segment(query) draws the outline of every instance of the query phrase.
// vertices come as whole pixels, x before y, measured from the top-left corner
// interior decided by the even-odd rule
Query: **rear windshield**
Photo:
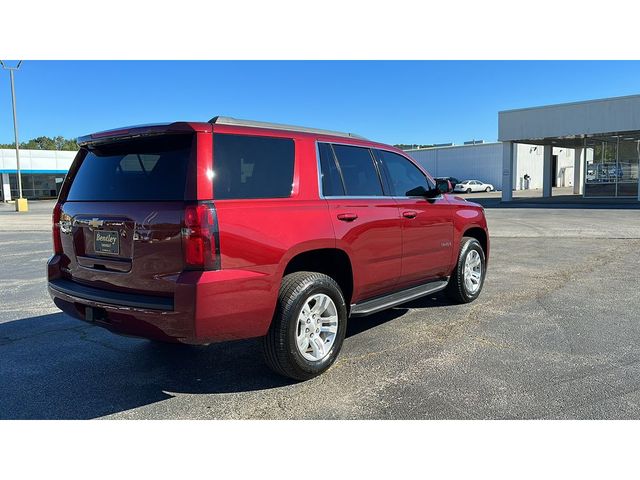
[[[184,200],[187,174],[192,145],[193,135],[165,135],[115,143],[91,149],[82,162],[72,182],[67,199],[71,201],[173,201]]]

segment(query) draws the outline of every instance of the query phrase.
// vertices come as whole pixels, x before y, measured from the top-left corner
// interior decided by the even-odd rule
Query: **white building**
[[[452,176],[461,179],[477,179],[494,185],[498,190],[502,190],[502,165],[503,145],[499,142],[468,145],[439,147],[410,150],[406,152],[423,165],[433,176],[440,177]],[[24,197],[31,199],[56,197],[62,182],[77,152],[73,151],[20,150],[21,166]],[[517,169],[514,188],[521,189],[525,188],[524,174],[530,175],[529,189],[542,189],[543,148],[535,145],[518,144],[515,153]],[[18,197],[15,149],[0,149],[0,172],[2,176],[2,200],[7,201]],[[573,182],[574,149],[554,148],[552,160],[555,164],[556,180],[554,186],[571,186]]]
[[[512,201],[512,190],[527,188],[524,179],[525,173],[530,176],[529,188],[541,189],[543,197],[552,197],[552,187],[573,185],[573,192],[588,198],[615,198],[640,199],[640,95],[628,96],[502,111],[498,113],[499,126],[498,137],[500,142],[494,143],[439,147],[407,151],[410,155],[425,166],[434,176],[443,177],[452,176],[461,180],[475,179],[492,184],[502,192],[502,201]]]
[[[39,198],[53,198],[57,197],[61,184],[77,152],[73,151],[25,150],[20,149],[20,159],[23,196],[30,199]],[[12,149],[0,149],[0,172],[2,181],[1,200],[8,201],[18,197],[16,150]]]
[[[503,146],[501,142],[481,143],[407,150],[408,154],[421,164],[435,177],[454,177],[460,180],[474,179],[494,185],[497,190],[502,190]],[[535,145],[518,144],[514,152],[516,169],[513,188],[519,190],[527,187],[524,178],[525,174],[530,177],[528,189],[541,189],[543,185],[543,147]],[[554,186],[573,186],[574,178],[574,162],[575,150],[570,148],[554,148],[552,156],[554,175]]]
[[[640,95],[627,96],[519,109],[499,112],[499,128],[498,137],[503,143],[502,167],[503,183],[516,180],[519,169],[517,158],[522,144],[537,145],[543,151],[542,160],[543,177],[542,197],[551,197],[556,171],[554,167],[554,155],[558,148],[574,149],[574,193],[583,193],[584,197],[595,198],[623,198],[640,200]],[[502,201],[512,201],[511,189],[502,189]]]
[[[552,197],[552,187],[573,186],[573,192],[587,197],[640,199],[640,95],[630,96],[504,111],[498,113],[500,142],[428,148],[407,151],[435,177],[455,177],[461,180],[474,179],[493,184],[502,194],[502,201],[512,201],[512,189],[541,189],[543,197]],[[23,196],[30,198],[54,198],[77,152],[63,151],[21,150],[21,166],[23,182]],[[17,195],[15,150],[0,150],[0,172],[2,176],[2,199],[6,201]],[[524,180],[525,174],[531,178],[527,185]]]

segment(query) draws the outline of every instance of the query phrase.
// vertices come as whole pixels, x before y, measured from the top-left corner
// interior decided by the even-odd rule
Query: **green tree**
[[[80,149],[75,139],[67,139],[61,136],[57,136],[53,138],[45,136],[41,136],[24,142],[20,142],[20,149],[47,150],[53,150],[74,151]],[[0,144],[0,148],[5,149],[15,149],[15,142],[8,144]]]
[[[30,140],[26,142],[21,142],[21,148],[27,149],[42,150],[56,150],[56,145],[54,140],[50,138],[45,136],[41,136]]]

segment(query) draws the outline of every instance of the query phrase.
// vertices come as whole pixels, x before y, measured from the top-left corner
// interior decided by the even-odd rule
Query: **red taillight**
[[[53,210],[52,219],[52,230],[53,246],[54,254],[58,255],[63,253],[61,238],[60,229],[60,224],[62,205],[57,202]]]
[[[217,230],[216,223],[215,210],[212,204],[199,204],[187,206],[185,210],[184,221],[184,226],[182,230],[184,259],[188,268],[202,270],[211,270],[219,268],[218,263],[218,257],[216,241]]]

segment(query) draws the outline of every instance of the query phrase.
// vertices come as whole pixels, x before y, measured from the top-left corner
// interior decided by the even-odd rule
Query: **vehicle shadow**
[[[350,318],[347,328],[346,337],[348,338],[360,334],[403,316],[411,309],[417,308],[422,309],[428,309],[452,305],[443,293],[437,293],[389,309],[370,316]]]
[[[289,386],[297,383],[275,374],[264,364],[258,339],[220,343],[207,346],[191,346],[155,343],[142,339],[122,337],[72,318],[62,312],[0,323],[0,419],[89,419],[116,413],[170,399],[177,393],[198,394],[218,394],[264,390]],[[405,315],[407,308],[396,308],[367,317],[351,319],[347,332],[348,337],[364,334],[381,325]],[[439,302],[424,302],[408,306],[436,306]]]

